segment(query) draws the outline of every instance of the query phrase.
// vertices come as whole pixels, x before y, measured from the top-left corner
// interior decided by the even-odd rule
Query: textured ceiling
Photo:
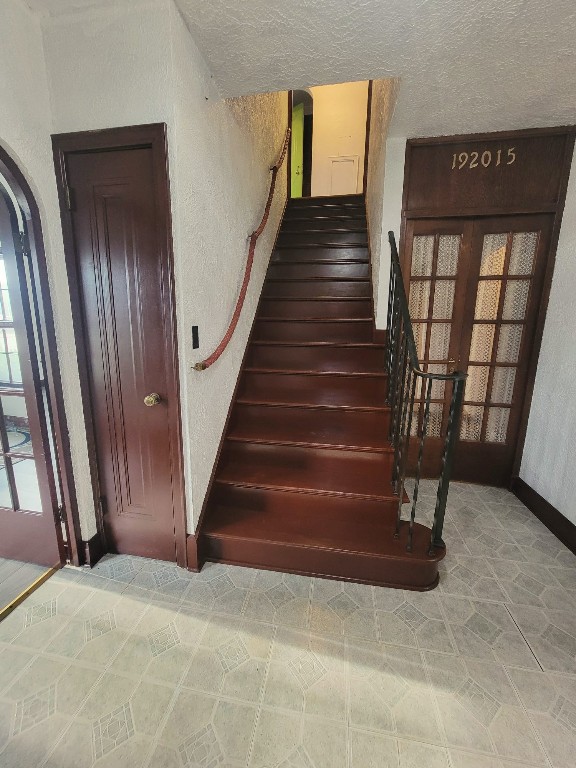
[[[576,123],[576,2],[572,0],[377,0],[176,0],[224,96],[304,87],[312,85],[393,76],[401,78],[400,94],[390,134],[411,136]],[[44,13],[55,14],[89,7],[139,3],[145,0],[26,0],[31,7]]]
[[[401,77],[400,97],[390,131],[397,135],[420,135],[576,122],[576,2],[568,0],[347,0],[177,0],[190,28],[225,96],[342,81],[395,76]]]

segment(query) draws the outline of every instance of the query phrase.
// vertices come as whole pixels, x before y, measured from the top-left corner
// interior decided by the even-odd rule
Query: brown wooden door
[[[419,356],[426,370],[443,373],[456,369],[468,372],[460,430],[453,471],[454,479],[505,486],[511,478],[527,384],[527,378],[541,298],[553,218],[550,214],[472,219],[416,220],[407,223],[405,263],[410,282],[410,308]],[[448,405],[443,383],[435,383],[432,395],[429,452],[424,471],[433,475],[439,470],[443,442],[440,436],[446,424]]]
[[[12,203],[0,193],[0,557],[24,561],[50,567],[59,566],[63,561],[62,539],[58,532],[57,511],[59,503],[52,461],[53,457],[49,436],[49,401],[35,297],[34,276],[24,218],[18,224]]]
[[[178,418],[177,384],[170,372],[165,341],[165,314],[168,267],[163,261],[155,190],[154,161],[151,147],[68,154],[67,173],[73,196],[72,222],[81,294],[89,382],[103,516],[109,550],[168,560],[176,560],[173,473],[170,423]],[[143,399],[156,392],[161,402],[148,408]]]

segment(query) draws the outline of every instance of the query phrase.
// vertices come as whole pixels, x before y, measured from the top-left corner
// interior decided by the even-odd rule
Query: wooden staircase
[[[371,277],[363,196],[302,198],[289,202],[268,272],[198,539],[199,560],[209,560],[415,589],[430,589],[436,585],[442,550],[429,557],[430,528],[415,523],[412,552],[407,552],[407,523],[401,526],[399,539],[394,537],[398,506],[391,482],[394,453],[388,439],[391,412],[386,404],[387,384],[384,363],[384,345],[375,343]]]

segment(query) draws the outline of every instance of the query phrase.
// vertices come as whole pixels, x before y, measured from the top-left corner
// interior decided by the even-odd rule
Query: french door
[[[537,318],[540,305],[553,216],[531,215],[470,219],[408,220],[404,268],[409,284],[409,301],[418,355],[423,368],[430,372],[443,373],[460,370],[468,373],[459,435],[452,476],[456,479],[502,486],[510,482],[519,434]],[[434,474],[439,470],[447,417],[449,393],[442,382],[435,382],[430,409],[428,457],[423,468],[426,473]]]
[[[59,566],[63,560],[62,540],[57,519],[60,493],[54,470],[55,454],[41,336],[39,330],[38,300],[36,289],[36,278],[24,220],[17,224],[14,211],[10,214],[9,199],[0,194],[0,557],[29,562],[50,567]]]

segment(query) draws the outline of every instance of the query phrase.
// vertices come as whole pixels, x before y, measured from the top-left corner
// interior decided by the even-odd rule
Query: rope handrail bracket
[[[288,126],[285,136],[280,155],[275,165],[270,168],[271,177],[268,195],[263,215],[259,225],[252,233],[249,238],[249,247],[244,276],[234,311],[228,327],[222,339],[212,354],[205,359],[193,365],[193,369],[197,371],[205,370],[218,360],[231,340],[240,316],[250,280],[256,244],[266,225],[270,212],[275,189],[277,175],[284,161],[290,141],[291,130]]]

